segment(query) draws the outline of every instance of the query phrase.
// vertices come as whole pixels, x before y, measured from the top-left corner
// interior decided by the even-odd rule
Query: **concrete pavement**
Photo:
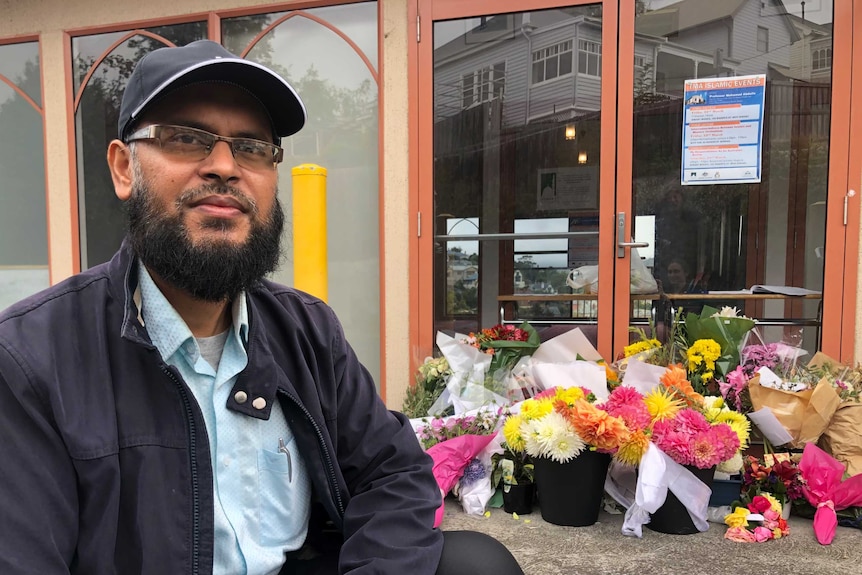
[[[519,561],[526,575],[822,575],[858,573],[862,568],[862,530],[839,526],[832,545],[822,546],[815,540],[811,520],[791,515],[789,522],[791,531],[789,537],[762,543],[736,543],[724,539],[725,525],[711,523],[709,531],[692,535],[668,535],[644,529],[643,539],[622,536],[621,531],[623,517],[602,511],[596,524],[586,527],[562,527],[543,521],[537,504],[532,514],[515,519],[501,509],[491,509],[490,517],[478,517],[465,514],[459,502],[450,496],[447,500],[445,516],[442,525],[443,530],[474,530],[490,534],[505,544]]]

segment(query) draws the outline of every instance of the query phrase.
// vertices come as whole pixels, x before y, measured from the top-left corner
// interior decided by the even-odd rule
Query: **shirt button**
[[[266,401],[263,397],[258,397],[253,400],[252,405],[255,409],[261,410],[265,408],[266,406]]]
[[[227,456],[223,458],[223,463],[224,467],[228,467],[229,466],[231,461],[230,457],[227,457]]]
[[[239,404],[242,404],[246,402],[248,398],[247,393],[243,391],[239,391],[235,393],[234,397],[235,401]]]

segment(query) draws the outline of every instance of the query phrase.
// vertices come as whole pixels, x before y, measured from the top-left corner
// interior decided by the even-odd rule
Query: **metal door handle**
[[[634,248],[643,247],[649,247],[649,243],[647,242],[618,242],[618,247],[636,247]]]
[[[624,212],[619,212],[617,216],[616,228],[617,234],[617,258],[625,258],[625,248],[634,248],[649,247],[649,242],[629,242],[623,241],[626,233],[626,217]]]

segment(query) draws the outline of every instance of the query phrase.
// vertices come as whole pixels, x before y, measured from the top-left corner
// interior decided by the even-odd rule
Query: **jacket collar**
[[[291,386],[285,373],[278,368],[263,329],[263,322],[259,321],[255,293],[263,288],[259,285],[247,292],[248,332],[247,348],[248,364],[245,370],[239,374],[227,402],[227,408],[259,419],[268,419],[280,384],[290,390]],[[125,302],[120,337],[152,349],[156,349],[139,316],[139,309],[135,300],[139,282],[137,260],[128,239],[124,239],[120,249],[108,264],[111,294],[116,300]]]

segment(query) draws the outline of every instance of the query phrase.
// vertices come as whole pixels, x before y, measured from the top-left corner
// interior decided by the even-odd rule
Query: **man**
[[[467,532],[444,534],[431,528],[440,499],[429,458],[421,450],[405,417],[385,410],[371,378],[354,355],[332,310],[314,297],[261,279],[278,265],[283,214],[277,199],[277,163],[281,161],[280,138],[297,132],[305,122],[305,108],[291,87],[270,69],[237,58],[215,43],[201,40],[182,48],[158,49],[141,60],[129,80],[120,110],[119,137],[108,146],[108,161],[117,196],[128,204],[129,233],[114,259],[10,307],[0,318],[0,548],[0,573],[160,574],[259,573],[451,573],[462,565],[472,572],[521,573],[512,556],[494,539]]]

